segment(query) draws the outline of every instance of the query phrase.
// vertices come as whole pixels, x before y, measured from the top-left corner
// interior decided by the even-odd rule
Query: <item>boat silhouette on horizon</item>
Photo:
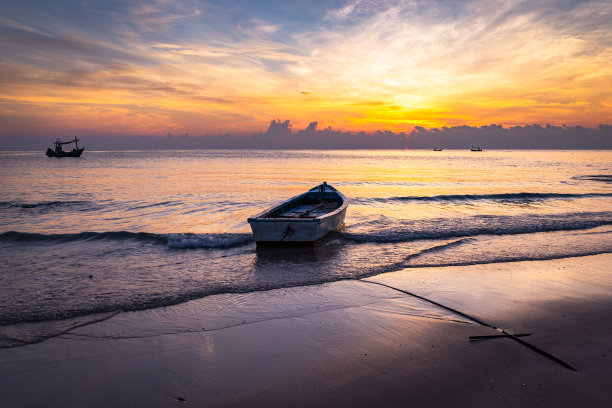
[[[74,139],[69,141],[63,142],[58,138],[54,143],[55,146],[54,149],[48,148],[45,154],[49,157],[80,157],[85,148],[78,148],[78,144],[79,138],[78,140],[76,136]],[[75,147],[70,151],[64,151],[61,145],[67,144],[71,144],[75,142]]]

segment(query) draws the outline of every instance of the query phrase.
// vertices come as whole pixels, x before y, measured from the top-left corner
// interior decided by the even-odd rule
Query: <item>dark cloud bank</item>
[[[290,121],[273,120],[267,131],[249,136],[211,135],[194,137],[188,135],[176,136],[169,134],[165,137],[146,136],[118,137],[82,137],[82,142],[89,150],[106,149],[198,149],[202,148],[217,149],[399,149],[403,148],[428,149],[438,146],[448,149],[466,149],[474,145],[480,146],[485,149],[612,149],[612,125],[600,125],[595,129],[578,126],[569,126],[533,125],[506,127],[499,125],[490,125],[478,127],[462,126],[427,129],[418,126],[410,133],[396,133],[389,131],[379,131],[374,133],[337,131],[329,127],[319,130],[316,122],[312,122],[305,130],[293,131]],[[18,146],[19,139],[5,139],[4,148],[17,149],[44,148],[51,143],[53,138],[39,138],[27,140],[26,146]],[[74,136],[67,134],[66,140]]]

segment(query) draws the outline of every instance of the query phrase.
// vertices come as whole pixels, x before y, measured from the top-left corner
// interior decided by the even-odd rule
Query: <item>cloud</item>
[[[43,36],[47,36],[48,34],[34,27],[14,21],[5,17],[0,16],[0,27],[4,26],[13,28],[18,30],[25,31],[37,34]]]
[[[238,2],[171,0],[125,2],[33,2],[34,6],[10,0],[0,4],[0,47],[2,54],[0,96],[12,104],[26,103],[47,113],[52,123],[54,107],[63,114],[64,107],[83,105],[103,116],[110,110],[124,114],[120,124],[135,120],[131,129],[141,129],[142,111],[167,112],[163,115],[150,115],[152,128],[171,126],[196,134],[223,130],[247,134],[272,116],[293,117],[297,126],[306,127],[311,117],[340,129],[410,131],[414,125],[430,127],[500,123],[506,126],[542,123],[594,126],[607,120],[612,106],[611,32],[612,6],[611,2],[554,0],[537,3],[517,0],[427,1],[389,0],[330,1],[326,10],[317,2]]]
[[[267,24],[260,20],[254,19],[243,21],[239,22],[238,29],[243,33],[249,35],[264,35],[274,33],[278,31],[279,27],[275,25]]]
[[[559,126],[534,124],[521,126],[504,127],[500,125],[487,125],[478,127],[466,126],[459,126],[428,129],[417,127],[410,133],[407,145],[414,148],[429,148],[433,146],[441,146],[452,149],[465,148],[474,145],[492,149],[612,149],[612,126],[606,125],[600,125],[595,129],[578,126]]]
[[[161,29],[165,31],[169,29],[180,20],[199,17],[202,13],[202,11],[189,3],[178,1],[158,0],[153,2],[148,2],[131,6],[128,5],[127,13],[123,15],[126,22],[139,26],[140,30],[159,32]]]
[[[27,57],[49,58],[60,55],[81,59],[87,58],[99,61],[103,60],[144,62],[138,54],[128,52],[120,47],[89,37],[70,34],[52,35],[54,34],[41,34],[33,30],[26,30],[4,26],[0,26],[0,41],[5,44],[5,47],[17,54],[24,55],[27,50]],[[65,66],[69,65],[67,60]],[[56,62],[56,66],[60,63]]]
[[[338,98],[354,97],[367,98],[388,94],[397,104],[405,107],[407,119],[416,110],[427,109],[443,112],[438,124],[454,120],[475,121],[500,120],[506,123],[517,121],[560,120],[554,115],[567,117],[569,112],[555,109],[555,101],[589,102],[600,121],[605,115],[606,108],[598,104],[611,100],[609,92],[604,95],[596,90],[612,79],[609,62],[612,49],[607,45],[612,37],[606,21],[611,19],[612,5],[599,2],[548,2],[544,5],[518,1],[510,2],[489,1],[408,3],[399,1],[387,3],[377,11],[365,16],[354,17],[354,7],[341,31],[332,26],[314,35],[303,37],[300,47],[313,52],[310,59],[299,60],[292,71],[313,91]],[[496,115],[511,107],[521,107],[512,117]],[[530,117],[529,112],[535,107],[539,118]],[[586,118],[589,125],[595,125],[593,118]],[[454,107],[459,103],[463,107],[459,113]]]
[[[192,136],[179,126],[172,129],[150,128],[151,116],[168,114],[169,112],[134,109],[141,124],[139,137],[134,135],[138,128],[131,129],[119,126],[104,131],[102,138],[97,138],[99,132],[96,127],[71,128],[68,132],[54,132],[44,117],[30,111],[28,106],[23,105],[16,108],[11,115],[0,114],[0,120],[10,132],[18,133],[21,120],[27,118],[35,131],[26,137],[17,138],[0,134],[0,142],[5,149],[37,149],[42,151],[55,137],[63,137],[67,134],[79,134],[90,150],[99,149],[169,148],[186,149],[399,149],[431,149],[437,145],[447,149],[467,150],[476,144],[486,150],[493,149],[612,149],[612,125],[600,125],[595,128],[587,128],[580,126],[527,125],[505,127],[498,124],[479,126],[469,126],[463,125],[428,129],[417,125],[412,132],[396,132],[385,130],[370,132],[359,131],[351,132],[336,130],[329,125],[319,129],[319,121],[310,122],[307,127],[296,131],[289,120],[271,120],[266,132],[244,135],[219,134]],[[58,123],[67,120],[76,112],[66,105],[66,110],[55,118]],[[112,120],[116,112],[110,111],[102,120]],[[236,113],[232,119],[239,121],[246,119]],[[87,114],[86,107],[81,107],[80,114]],[[181,134],[181,137],[172,137],[172,134]],[[7,102],[0,100],[0,105]],[[40,137],[43,133],[47,138]],[[131,136],[124,133],[130,132]]]
[[[350,3],[338,9],[328,10],[325,15],[324,20],[337,21],[342,21],[348,19],[354,10],[356,6],[361,2],[359,0]]]

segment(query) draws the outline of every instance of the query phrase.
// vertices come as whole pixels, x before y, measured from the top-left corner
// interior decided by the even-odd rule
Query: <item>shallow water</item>
[[[0,263],[0,346],[7,347],[30,343],[120,311],[148,309],[220,293],[241,293],[359,278],[410,267],[481,264],[522,260],[550,259],[612,252],[612,151],[367,151],[225,151],[215,150],[173,151],[87,152],[80,158],[48,158],[39,152],[0,152]],[[332,234],[314,248],[255,248],[246,218],[310,188],[325,180],[350,198],[344,230]]]

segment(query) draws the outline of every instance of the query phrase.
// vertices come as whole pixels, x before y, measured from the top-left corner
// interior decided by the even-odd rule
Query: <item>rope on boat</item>
[[[288,223],[285,232],[283,234],[282,239],[281,237],[280,241],[283,241],[287,236],[292,235],[294,231],[293,230],[290,225],[290,223]]]
[[[362,279],[360,281],[383,286],[400,292],[427,302],[439,307],[457,314],[483,326],[494,329],[501,333],[502,337],[508,337],[517,342],[546,357],[556,362],[564,367],[576,372],[577,370],[566,362],[534,345],[531,344],[519,338],[519,336],[523,337],[525,334],[514,335],[502,329],[487,323],[467,314],[459,311],[450,307],[416,294],[379,282]]]

